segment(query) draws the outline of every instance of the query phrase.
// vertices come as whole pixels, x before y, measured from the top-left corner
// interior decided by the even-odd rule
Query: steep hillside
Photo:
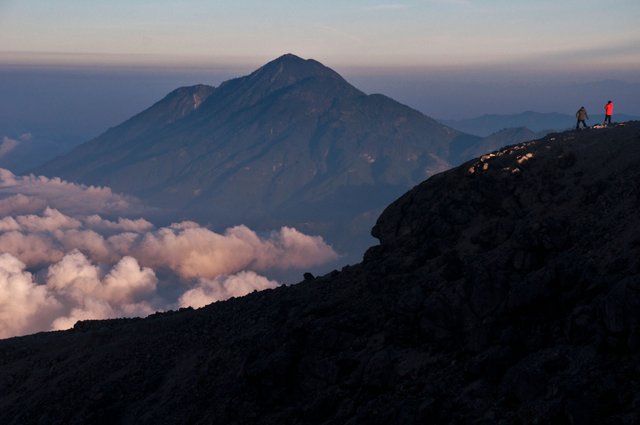
[[[4,424],[60,423],[329,424],[542,424],[634,424],[640,422],[640,334],[640,215],[640,122],[614,128],[552,134],[538,141],[510,147],[430,178],[387,207],[372,231],[381,244],[368,250],[363,262],[293,286],[267,291],[193,310],[154,315],[146,319],[81,322],[72,330],[0,341],[0,422]]]
[[[90,142],[80,145],[69,154],[50,161],[37,171],[45,173],[52,169],[51,174],[73,179],[81,176],[114,160],[114,157],[120,158],[129,152],[139,138],[153,137],[154,132],[165,131],[167,127],[184,117],[192,113],[214,92],[215,88],[204,85],[178,88],[149,108],[121,124],[108,130],[103,134]],[[94,178],[86,181],[97,182]]]

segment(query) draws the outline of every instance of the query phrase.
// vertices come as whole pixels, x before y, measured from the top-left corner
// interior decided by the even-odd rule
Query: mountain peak
[[[294,54],[290,53],[286,53],[277,58],[270,62],[292,62],[303,63],[307,61],[307,60],[300,57]]]
[[[249,77],[256,80],[266,81],[273,84],[285,86],[291,84],[310,78],[331,78],[344,80],[338,73],[315,60],[311,59],[304,59],[293,54],[287,53],[266,64],[251,74]]]

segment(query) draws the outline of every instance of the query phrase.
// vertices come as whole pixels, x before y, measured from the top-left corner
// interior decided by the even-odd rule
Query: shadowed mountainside
[[[329,424],[433,424],[634,424],[639,422],[640,386],[633,377],[640,373],[640,215],[640,122],[614,128],[552,134],[538,141],[512,146],[434,176],[404,195],[384,210],[372,232],[381,244],[368,250],[362,263],[292,286],[258,293],[199,309],[159,314],[143,319],[79,322],[73,330],[8,339],[0,342],[0,422],[4,424],[60,423]]]

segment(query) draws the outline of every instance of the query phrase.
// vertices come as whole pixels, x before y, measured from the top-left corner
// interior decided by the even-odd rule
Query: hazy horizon
[[[84,65],[50,66],[0,65],[0,137],[17,137],[21,134],[28,133],[69,145],[73,145],[90,139],[147,108],[178,87],[199,84],[217,85],[229,79],[244,76],[263,64],[240,66],[228,64],[215,67],[158,67],[125,66],[98,67]],[[324,63],[338,72],[353,85],[369,94],[376,93],[384,94],[433,118],[441,120],[457,120],[477,117],[486,114],[514,114],[527,111],[573,114],[583,104],[593,114],[600,113],[603,104],[609,99],[614,99],[617,114],[640,115],[640,82],[625,74],[611,75],[594,74],[572,79],[561,74],[530,76],[506,70],[488,73],[473,69],[459,69],[454,72],[431,71],[414,68],[342,67]]]

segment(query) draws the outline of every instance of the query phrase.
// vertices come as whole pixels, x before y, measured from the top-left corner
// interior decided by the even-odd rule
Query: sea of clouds
[[[184,307],[198,307],[255,291],[278,287],[279,283],[259,274],[271,270],[302,269],[337,259],[337,253],[320,237],[307,235],[287,226],[262,236],[242,224],[217,233],[195,222],[185,221],[158,228],[138,214],[144,214],[145,207],[139,200],[112,192],[109,188],[79,185],[54,178],[14,175],[8,170],[0,169],[0,338],[49,330],[70,329],[78,320],[138,316],[145,316],[156,311]],[[168,300],[166,293],[179,294]]]

